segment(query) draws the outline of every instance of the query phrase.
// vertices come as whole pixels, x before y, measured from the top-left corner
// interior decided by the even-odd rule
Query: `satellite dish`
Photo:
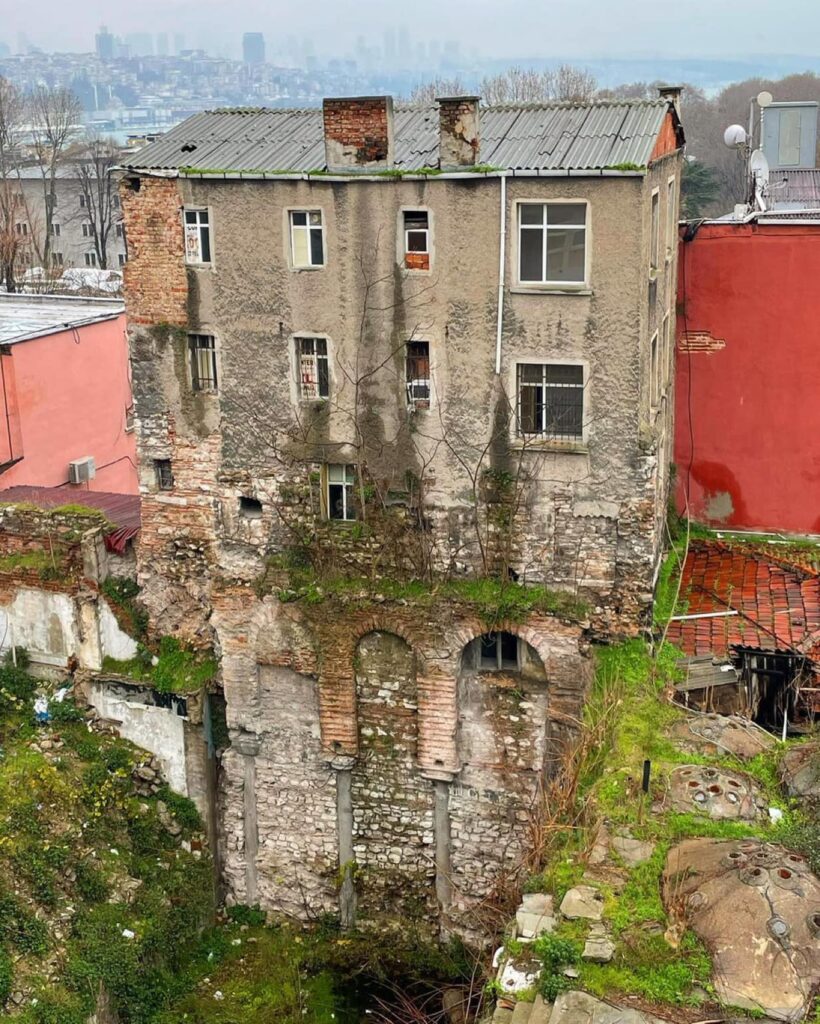
[[[769,183],[769,166],[768,161],[763,152],[758,149],[751,154],[749,167],[752,175],[758,187],[767,188]]]
[[[744,146],[747,141],[747,132],[740,124],[732,124],[724,131],[724,142],[727,147],[734,149],[738,149]]]
[[[768,91],[763,90],[756,96],[756,101],[759,107],[764,109],[773,103],[773,95]]]

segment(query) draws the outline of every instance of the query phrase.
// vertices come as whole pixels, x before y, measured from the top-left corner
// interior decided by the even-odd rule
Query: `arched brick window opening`
[[[517,673],[529,678],[546,680],[543,664],[536,650],[523,639],[508,631],[499,630],[488,632],[477,637],[466,645],[462,654],[462,671],[473,671],[481,673],[496,672]]]

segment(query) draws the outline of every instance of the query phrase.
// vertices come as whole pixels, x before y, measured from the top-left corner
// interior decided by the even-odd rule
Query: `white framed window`
[[[28,235],[29,228],[28,224],[24,222],[16,223],[16,231],[18,235],[24,236]]]
[[[212,259],[211,252],[211,235],[209,210],[201,208],[185,208],[184,213],[185,248],[185,260],[187,264],[195,265],[210,264]]]
[[[560,287],[578,287],[586,284],[588,259],[587,238],[588,203],[584,202],[554,201],[538,203],[523,201],[518,203],[518,232],[519,242],[518,265],[518,279],[521,284],[526,284]]]
[[[403,212],[404,246],[404,263],[406,269],[415,270],[430,270],[430,235],[429,216],[427,210],[408,210]]]
[[[517,432],[520,437],[536,438],[561,442],[582,442],[584,437],[584,414],[585,374],[583,365],[570,363],[521,363],[516,364]]]
[[[357,518],[354,500],[354,492],[356,476],[355,466],[351,464],[326,464],[325,471],[326,488],[325,495],[326,517],[331,520],[348,521],[353,521]]]
[[[121,267],[125,266],[126,262],[126,256],[123,252],[118,255],[118,265]]]
[[[324,233],[323,216],[321,210],[291,210],[289,214],[291,243],[291,254],[292,264],[295,268],[318,267],[325,265],[324,246]]]
[[[657,270],[659,263],[659,252],[660,248],[659,235],[660,227],[659,190],[655,189],[652,194],[651,199],[650,247],[650,265],[653,270]]]
[[[671,260],[674,257],[675,247],[678,241],[677,218],[677,185],[676,180],[673,176],[667,183],[667,207],[666,211],[667,217],[667,239],[666,244],[667,258]]]
[[[81,193],[79,195],[79,204],[80,208],[86,208],[86,199],[85,194]]]
[[[95,252],[85,252],[84,257],[85,267],[97,267],[97,256]]]
[[[330,377],[327,338],[295,337],[295,345],[299,392],[300,399],[304,401],[312,401],[325,400],[329,398]]]
[[[124,227],[122,223],[117,223],[115,226],[115,234],[117,238],[124,238]]]
[[[406,346],[406,384],[408,405],[412,409],[429,408],[431,393],[430,364],[430,347],[428,341],[409,341]]]
[[[658,340],[658,333],[654,332],[650,344],[650,405],[652,410],[656,410],[659,403],[659,394],[660,390],[659,381],[659,363]]]
[[[58,223],[52,223],[51,228],[51,232],[54,237],[59,237],[61,234],[61,225]]]
[[[53,267],[63,266],[63,253],[54,251],[51,254],[51,262]]]
[[[210,335],[195,333],[189,333],[188,338],[191,373],[192,390],[203,392],[216,392],[218,383],[217,372],[217,362],[215,338]]]
[[[92,225],[88,222],[83,222],[81,226],[82,228],[82,236],[87,238],[88,237],[92,237]]]

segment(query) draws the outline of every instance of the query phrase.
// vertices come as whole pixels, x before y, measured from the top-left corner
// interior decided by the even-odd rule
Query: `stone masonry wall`
[[[359,733],[359,760],[352,773],[353,839],[358,887],[358,909],[362,918],[410,915],[430,920],[436,920],[432,784],[420,774],[418,763],[418,704],[414,654],[405,641],[391,633],[372,633],[361,639],[356,652],[356,692]]]

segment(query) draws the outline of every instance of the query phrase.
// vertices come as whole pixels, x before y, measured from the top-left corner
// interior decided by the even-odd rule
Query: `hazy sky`
[[[680,0],[675,4],[661,0],[417,0],[404,5],[386,0],[313,0],[309,2],[267,3],[262,0],[119,0],[40,0],[35,4],[3,2],[0,38],[15,49],[21,32],[34,44],[48,50],[93,50],[93,34],[102,21],[116,34],[150,31],[186,34],[186,45],[238,53],[242,31],[263,30],[271,53],[278,38],[312,36],[318,53],[351,53],[358,34],[379,45],[384,30],[405,27],[414,41],[455,39],[465,54],[474,50],[497,57],[672,56],[747,57],[756,53],[816,55],[820,36],[820,1],[809,0]]]

